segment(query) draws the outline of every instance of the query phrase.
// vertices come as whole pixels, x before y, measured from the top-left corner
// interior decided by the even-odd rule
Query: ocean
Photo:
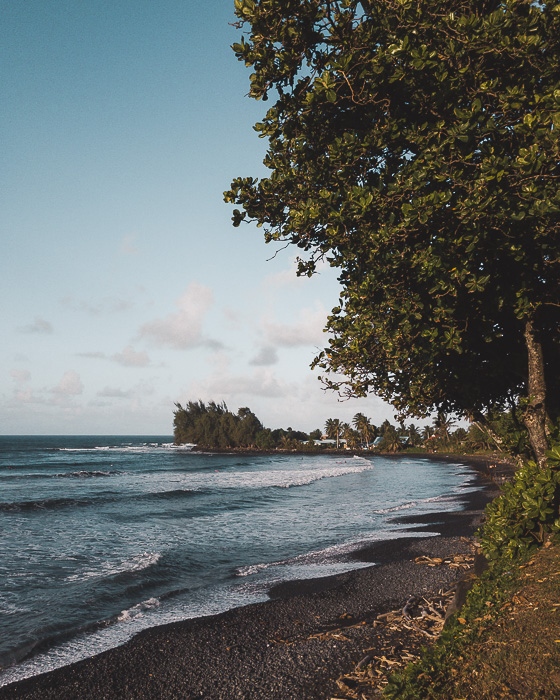
[[[449,464],[411,455],[392,460],[381,456],[208,454],[173,445],[171,436],[0,436],[0,685],[41,673],[117,646],[147,627],[220,612],[241,605],[266,600],[269,586],[282,581],[325,576],[369,565],[352,559],[351,553],[371,542],[403,536],[405,527],[394,522],[394,516],[460,510],[462,494],[475,489],[473,470],[460,462]]]

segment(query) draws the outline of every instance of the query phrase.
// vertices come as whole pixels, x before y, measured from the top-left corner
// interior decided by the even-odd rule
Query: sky
[[[311,279],[295,276],[295,251],[264,244],[262,231],[251,225],[231,227],[232,207],[222,201],[233,177],[266,175],[262,160],[267,146],[251,127],[263,116],[267,105],[247,98],[250,71],[236,59],[230,45],[240,38],[230,0],[0,0],[0,134],[2,154],[0,161],[0,434],[171,434],[175,402],[223,400],[231,411],[248,405],[268,428],[287,427],[308,431],[323,427],[328,417],[349,421],[360,411],[378,424],[395,413],[377,397],[342,402],[335,393],[324,391],[309,363],[327,342],[323,330],[329,310],[337,305],[339,288],[335,270],[325,267]]]

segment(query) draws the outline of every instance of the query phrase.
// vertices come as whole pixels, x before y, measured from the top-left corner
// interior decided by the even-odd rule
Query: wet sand
[[[248,700],[322,700],[336,696],[335,679],[352,668],[376,642],[377,631],[370,623],[377,614],[402,607],[411,595],[430,596],[449,588],[464,572],[452,568],[420,566],[413,561],[418,556],[444,557],[471,552],[472,534],[480,522],[485,504],[498,493],[496,485],[479,473],[477,480],[482,489],[459,497],[465,509],[458,512],[394,518],[420,535],[375,543],[354,554],[353,558],[376,565],[343,574],[324,578],[283,583],[270,590],[270,601],[234,609],[219,615],[180,622],[145,630],[124,645],[71,665],[0,688],[0,700],[142,700],[227,700],[237,698]],[[346,626],[345,635],[325,636],[320,633]],[[421,532],[440,533],[435,537],[422,537]]]

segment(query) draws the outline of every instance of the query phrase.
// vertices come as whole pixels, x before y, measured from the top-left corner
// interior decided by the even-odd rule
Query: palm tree
[[[394,428],[388,419],[385,419],[379,428],[379,435],[384,436],[386,431],[391,430],[395,430]]]
[[[439,411],[433,423],[433,428],[434,426],[436,436],[446,445],[449,441],[450,435],[449,430],[453,424],[454,425],[455,421],[442,411]]]
[[[280,445],[281,449],[288,450],[294,449],[294,441],[286,434],[285,434],[281,436]]]
[[[366,444],[367,449],[369,449],[369,438],[371,434],[372,430],[372,425],[370,421],[363,413],[358,413],[354,416],[353,421],[354,427],[360,432]]]
[[[408,428],[408,432],[409,442],[410,446],[415,447],[419,446],[421,444],[422,440],[420,431],[417,426],[413,423],[411,423]]]
[[[423,427],[422,432],[422,438],[425,442],[433,437],[434,437],[434,430],[431,426],[427,425]]]
[[[361,439],[361,436],[359,432],[351,427],[351,425],[345,423],[343,427],[343,436],[346,442],[347,447],[354,449],[359,447]]]
[[[382,449],[389,452],[396,452],[400,450],[401,446],[401,442],[397,431],[391,424],[385,431],[383,436]]]
[[[336,439],[336,446],[339,450],[339,445],[340,435],[342,428],[342,422],[338,419],[327,419],[325,426],[325,431],[328,438],[332,439]]]

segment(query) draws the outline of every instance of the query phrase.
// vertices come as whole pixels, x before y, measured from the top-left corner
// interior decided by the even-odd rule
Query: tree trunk
[[[547,417],[545,401],[546,395],[546,387],[544,373],[544,362],[542,348],[538,335],[534,327],[533,318],[526,321],[524,334],[528,355],[528,384],[527,388],[528,402],[524,411],[523,420],[527,428],[533,453],[538,464],[542,466],[546,459],[545,454],[549,447],[546,429],[546,421]]]

